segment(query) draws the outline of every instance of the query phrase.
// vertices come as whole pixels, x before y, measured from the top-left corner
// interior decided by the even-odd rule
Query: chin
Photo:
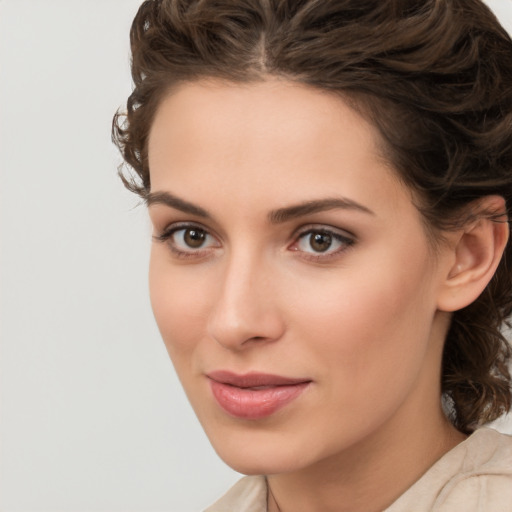
[[[211,435],[207,432],[211,443],[216,452],[225,463],[237,472],[247,475],[263,475],[280,474],[298,470],[308,465],[315,458],[313,453],[308,458],[307,447],[302,443],[294,443],[292,439],[286,437],[281,433],[273,432],[247,431],[244,436],[225,432],[219,435]]]
[[[276,454],[267,454],[264,458],[260,455],[251,456],[244,452],[240,453],[239,455],[217,451],[218,456],[230,467],[237,472],[246,475],[266,475],[281,474],[291,472],[300,469],[300,465],[297,461],[291,460],[287,457],[283,458]]]

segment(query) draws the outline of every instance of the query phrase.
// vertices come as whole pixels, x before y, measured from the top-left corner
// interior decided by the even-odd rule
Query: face
[[[289,82],[271,81],[248,85],[207,82],[185,84],[166,98],[157,111],[149,140],[149,162],[152,186],[148,204],[154,231],[150,267],[150,294],[155,317],[171,358],[190,401],[214,448],[227,463],[240,472],[274,474],[309,467],[379,436],[393,421],[410,426],[437,405],[439,372],[443,331],[435,303],[445,270],[433,253],[409,190],[399,182],[390,166],[378,155],[378,136],[374,129],[338,97]]]

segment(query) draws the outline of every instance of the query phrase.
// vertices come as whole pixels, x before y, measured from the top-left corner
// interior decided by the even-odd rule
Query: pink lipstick
[[[231,415],[238,418],[254,420],[267,417],[285,406],[299,396],[308,386],[312,381],[308,379],[295,379],[275,375],[256,373],[251,373],[239,375],[226,371],[215,371],[206,375],[210,380],[210,386],[214,397],[222,409]]]

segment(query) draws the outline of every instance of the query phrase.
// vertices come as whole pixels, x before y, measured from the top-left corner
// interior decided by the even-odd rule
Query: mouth
[[[240,419],[256,420],[270,416],[290,403],[300,396],[311,383],[311,379],[297,378],[290,378],[276,375],[257,373],[251,373],[240,375],[225,371],[216,371],[207,374],[213,396],[221,408],[230,415]]]

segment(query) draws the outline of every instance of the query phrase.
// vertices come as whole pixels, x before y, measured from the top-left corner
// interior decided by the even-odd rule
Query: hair
[[[467,222],[484,215],[499,223],[512,217],[512,41],[490,10],[479,0],[147,0],[140,7],[131,29],[133,93],[128,98],[126,112],[115,113],[111,136],[134,173],[119,172],[126,187],[144,198],[151,188],[147,149],[152,121],[162,98],[178,84],[211,78],[241,83],[254,82],[277,77],[340,94],[380,131],[386,156],[401,180],[413,190],[417,205],[429,229],[438,233],[463,226]],[[511,348],[502,332],[512,312],[512,247],[509,243],[493,279],[474,303],[454,313],[443,353],[441,385],[444,401],[450,405],[450,420],[460,431],[467,433],[511,410]],[[507,212],[481,212],[476,206],[480,198],[496,194],[505,198]]]

